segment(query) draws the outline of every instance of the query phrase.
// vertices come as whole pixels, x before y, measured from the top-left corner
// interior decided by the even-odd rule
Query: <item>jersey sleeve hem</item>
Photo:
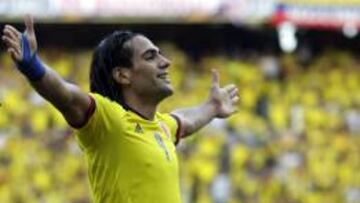
[[[94,114],[96,107],[96,103],[94,98],[90,95],[88,95],[90,102],[89,107],[85,114],[84,120],[80,123],[74,124],[76,123],[69,123],[70,126],[76,129],[80,129],[84,127],[88,122],[93,114]]]
[[[182,123],[180,118],[178,118],[180,117],[174,114],[169,114],[176,120],[178,127],[176,131],[176,139],[174,144],[177,145],[178,145],[178,144],[180,141],[182,137]]]

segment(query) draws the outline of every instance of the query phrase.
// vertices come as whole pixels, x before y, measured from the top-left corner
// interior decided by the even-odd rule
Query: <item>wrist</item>
[[[46,70],[44,65],[41,60],[37,55],[38,54],[34,54],[32,58],[28,61],[24,61],[17,62],[17,66],[20,72],[21,72],[31,81],[37,81],[41,79],[45,74]]]
[[[45,67],[38,56],[37,57],[36,51],[32,53],[29,42],[26,36],[23,34],[21,39],[22,43],[22,54],[23,56],[21,61],[17,61],[16,64],[18,69],[31,81],[37,81],[41,79],[45,74],[46,70]]]
[[[217,103],[211,99],[209,99],[206,103],[205,101],[205,105],[207,110],[212,118],[216,118],[218,114],[217,109]]]

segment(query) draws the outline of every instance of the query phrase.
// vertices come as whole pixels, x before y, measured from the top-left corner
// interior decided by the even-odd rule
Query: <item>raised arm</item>
[[[24,33],[20,33],[17,29],[10,25],[5,25],[2,38],[7,47],[7,51],[11,56],[19,71],[27,78],[29,82],[37,92],[52,104],[59,110],[70,125],[75,126],[80,126],[85,122],[86,114],[90,107],[91,99],[76,86],[67,82],[63,79],[54,71],[43,63],[37,55],[37,43],[34,28],[32,16],[26,16],[25,21],[26,29]]]
[[[214,118],[226,118],[236,112],[236,104],[239,100],[238,93],[238,88],[233,84],[228,85],[222,88],[219,83],[219,76],[217,70],[212,70],[212,86],[210,90],[210,95],[208,100],[202,104],[198,106],[194,107],[175,110],[172,114],[178,117],[182,124],[182,138],[190,135],[204,126],[210,122]]]

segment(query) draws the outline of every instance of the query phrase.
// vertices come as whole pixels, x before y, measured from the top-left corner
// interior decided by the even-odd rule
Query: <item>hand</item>
[[[3,34],[2,39],[6,45],[7,47],[7,51],[11,56],[14,61],[19,62],[23,60],[23,47],[21,37],[22,37],[22,33],[17,30],[17,29],[10,25],[5,25],[5,27],[3,30]],[[26,16],[24,19],[25,24],[26,28],[24,34],[24,36],[28,39],[30,47],[31,52],[31,56],[37,49],[37,43],[35,34],[34,30],[33,19],[31,16]]]
[[[213,69],[212,72],[212,86],[210,91],[209,102],[214,106],[215,116],[219,118],[224,118],[228,117],[237,111],[236,105],[239,100],[238,92],[238,88],[233,84],[228,85],[222,88],[220,87],[219,80],[219,75],[217,71]]]

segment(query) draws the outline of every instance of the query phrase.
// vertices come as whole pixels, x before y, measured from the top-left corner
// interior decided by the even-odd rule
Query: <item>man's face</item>
[[[149,39],[141,35],[137,35],[128,42],[133,51],[133,56],[132,60],[133,66],[131,70],[130,81],[130,87],[136,94],[147,97],[154,100],[159,101],[173,94],[173,88],[171,84],[168,72],[168,69],[170,65],[170,61],[162,55],[158,47],[153,44]]]

